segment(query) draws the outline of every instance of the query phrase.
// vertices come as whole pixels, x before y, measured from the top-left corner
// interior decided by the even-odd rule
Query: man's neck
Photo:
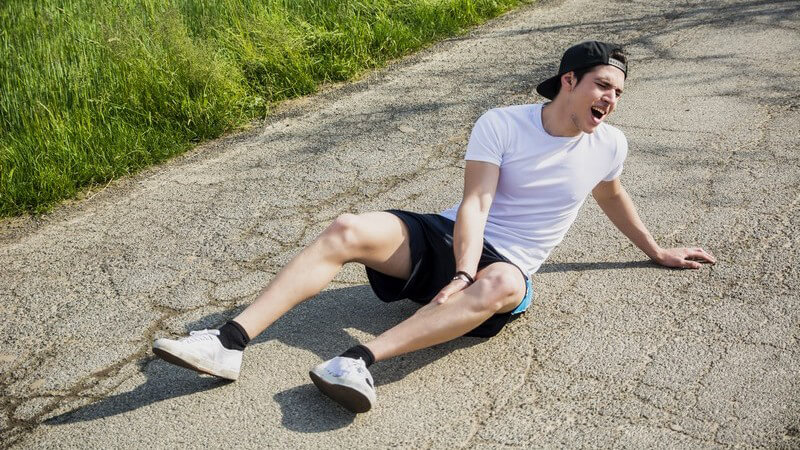
[[[550,135],[556,137],[572,137],[577,136],[582,133],[574,124],[570,113],[567,109],[563,102],[552,101],[544,105],[542,109],[542,125],[545,131]]]

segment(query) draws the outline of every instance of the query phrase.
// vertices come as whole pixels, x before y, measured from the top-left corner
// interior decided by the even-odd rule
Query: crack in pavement
[[[5,303],[1,310],[21,318],[10,322],[0,363],[0,438],[8,446],[75,442],[82,424],[69,415],[92,403],[108,432],[122,435],[147,422],[147,411],[124,411],[123,425],[102,413],[104,401],[156,367],[148,351],[151,340],[189,320],[204,324],[235,312],[299,249],[338,214],[396,207],[435,210],[458,200],[462,152],[472,123],[483,110],[501,104],[537,101],[529,91],[556,62],[556,49],[587,36],[606,36],[629,46],[637,58],[618,120],[632,144],[625,184],[655,212],[654,234],[660,242],[705,241],[720,257],[722,263],[701,273],[659,270],[645,263],[570,263],[576,261],[630,260],[639,251],[615,234],[595,234],[597,209],[583,215],[546,270],[535,276],[541,299],[538,306],[491,343],[436,363],[457,374],[453,360],[470,365],[469,386],[478,410],[448,416],[429,404],[413,403],[413,415],[402,399],[419,395],[416,385],[390,382],[382,387],[382,420],[355,420],[316,408],[290,374],[259,390],[253,379],[210,397],[218,401],[242,398],[242,410],[250,414],[249,404],[279,404],[281,411],[255,410],[276,446],[325,445],[381,446],[393,440],[409,446],[508,446],[513,442],[535,442],[539,445],[651,446],[660,435],[666,443],[769,446],[790,441],[800,408],[791,398],[798,385],[785,372],[797,368],[796,269],[797,158],[790,130],[798,116],[797,78],[786,74],[784,49],[797,45],[797,39],[780,33],[795,29],[800,5],[789,1],[629,2],[613,20],[596,12],[622,6],[622,2],[572,0],[526,8],[363,78],[286,105],[261,128],[204,145],[168,164],[98,190],[86,201],[56,210],[51,216],[13,221],[0,234],[1,281]],[[251,358],[279,356],[298,361],[330,351],[299,330],[290,340],[269,339],[250,353]],[[130,341],[120,341],[112,331],[92,330],[92,338],[115,347],[95,356],[82,338],[82,314],[103,321]],[[575,425],[577,432],[566,438],[539,416],[517,423],[529,406]],[[344,271],[333,282],[343,297],[361,296],[364,275]],[[503,383],[490,381],[498,344],[520,341],[505,352],[518,358],[502,369]],[[335,338],[353,339],[379,331],[369,328],[354,330],[347,321]],[[768,377],[778,393],[760,393],[747,377]],[[206,418],[180,428],[196,437],[213,426]],[[449,402],[463,402],[468,393],[443,384]],[[297,402],[310,405],[312,423],[293,410]],[[66,357],[76,365],[76,374],[59,375]],[[164,398],[146,382],[138,395]],[[408,359],[424,367],[432,353]],[[57,413],[60,426],[40,426]],[[423,367],[412,376],[435,378]],[[149,440],[141,445],[166,446],[169,442]],[[755,47],[735,46],[745,38]],[[242,439],[245,428],[229,431]],[[176,399],[154,409],[175,407]],[[319,317],[308,308],[297,314]],[[637,83],[651,91],[637,94]],[[182,405],[201,401],[182,397]],[[273,398],[262,394],[284,390]]]

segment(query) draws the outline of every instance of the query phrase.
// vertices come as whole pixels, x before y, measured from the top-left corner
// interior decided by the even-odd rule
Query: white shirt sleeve
[[[503,154],[505,150],[505,146],[498,130],[503,125],[496,111],[490,109],[478,119],[473,128],[467,147],[465,159],[470,160],[488,162],[501,167]]]
[[[626,158],[628,150],[628,145],[626,137],[620,131],[617,141],[617,149],[614,160],[614,167],[602,181],[610,181],[620,176],[624,167],[624,162]]]

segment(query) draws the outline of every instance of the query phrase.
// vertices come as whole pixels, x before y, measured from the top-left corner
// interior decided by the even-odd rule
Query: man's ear
[[[561,76],[561,90],[566,90],[571,91],[575,87],[576,83],[576,79],[573,71],[571,71],[566,73]]]

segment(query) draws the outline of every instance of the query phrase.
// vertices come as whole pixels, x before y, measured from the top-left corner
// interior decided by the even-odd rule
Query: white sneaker
[[[191,331],[189,337],[178,340],[174,340],[163,338],[155,340],[153,346],[153,352],[160,358],[168,362],[200,372],[231,380],[238,379],[243,355],[243,351],[226,349],[221,343],[218,337],[219,330],[207,330]]]
[[[336,357],[314,367],[309,374],[315,385],[325,394],[352,412],[359,413],[368,411],[376,402],[376,394],[372,377],[363,360],[344,357]]]

